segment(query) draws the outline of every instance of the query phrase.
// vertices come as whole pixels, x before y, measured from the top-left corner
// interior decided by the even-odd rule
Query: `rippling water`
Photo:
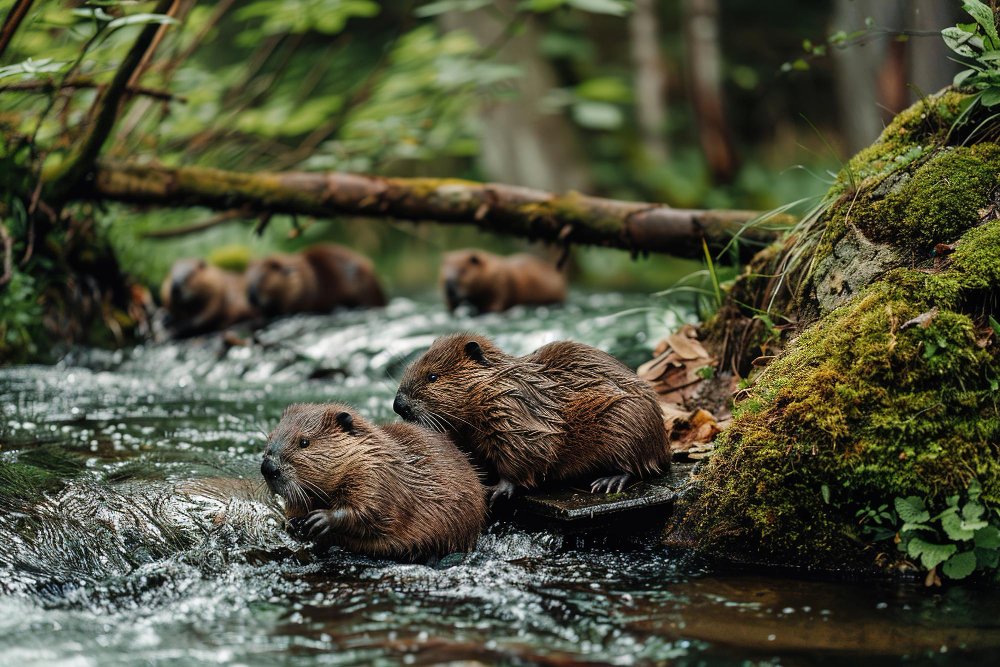
[[[394,300],[386,310],[286,319],[260,332],[256,345],[225,348],[218,339],[145,346],[122,352],[78,351],[56,366],[0,368],[0,664],[335,664],[476,662],[526,664],[874,664],[900,661],[974,665],[1000,653],[1000,605],[993,592],[959,587],[931,593],[915,586],[834,583],[710,572],[695,560],[652,543],[626,551],[580,548],[554,533],[530,532],[506,524],[492,526],[473,552],[430,567],[380,562],[336,551],[318,557],[282,533],[280,514],[258,477],[262,439],[288,402],[337,400],[351,403],[376,420],[392,420],[391,402],[402,367],[440,334],[457,330],[481,330],[513,353],[525,353],[549,341],[570,337],[604,348],[634,366],[646,359],[653,341],[674,323],[642,296],[576,295],[568,307],[531,309],[480,318],[451,317],[434,301]]]

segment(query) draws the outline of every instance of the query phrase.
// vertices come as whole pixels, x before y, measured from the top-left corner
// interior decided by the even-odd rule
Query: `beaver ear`
[[[203,269],[207,268],[207,262],[203,259],[199,259],[197,264],[197,268],[203,270]]]
[[[475,265],[479,265],[482,263],[480,258],[479,256],[475,254],[471,254],[469,257],[469,263]]]
[[[348,412],[341,412],[336,415],[336,421],[346,433],[353,433],[353,418]]]
[[[481,347],[477,341],[468,341],[464,347],[464,351],[469,358],[483,366],[488,366],[489,364],[485,358]]]

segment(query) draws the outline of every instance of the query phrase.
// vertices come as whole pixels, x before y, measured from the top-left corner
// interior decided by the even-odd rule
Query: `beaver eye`
[[[305,438],[301,438],[299,442],[299,446],[302,448],[305,448],[309,446],[310,442],[309,440]]]
[[[427,379],[429,382],[434,382],[438,380],[438,375],[433,373],[429,373],[431,374],[428,374]]]

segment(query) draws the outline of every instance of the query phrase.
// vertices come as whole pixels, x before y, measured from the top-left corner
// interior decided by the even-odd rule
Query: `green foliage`
[[[990,7],[979,0],[965,0],[962,7],[974,21],[943,29],[942,36],[946,44],[968,67],[957,74],[954,79],[954,86],[977,91],[970,102],[992,108],[1000,103],[1000,39],[997,32],[996,19]]]
[[[964,579],[976,571],[991,573],[995,578],[1000,560],[1000,511],[982,499],[982,488],[978,480],[973,479],[964,493],[948,495],[932,514],[924,497],[914,495],[894,498],[894,513],[886,510],[887,505],[882,505],[877,513],[867,508],[858,512],[863,532],[878,541],[894,539],[897,543],[898,550],[928,570],[940,567],[942,574],[953,580]]]

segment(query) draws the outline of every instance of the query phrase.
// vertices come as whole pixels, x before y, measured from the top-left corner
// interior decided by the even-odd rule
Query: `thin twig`
[[[33,4],[33,0],[17,0],[7,16],[0,31],[0,58],[2,56],[17,30]]]
[[[111,82],[98,97],[92,108],[96,111],[93,122],[70,155],[52,185],[52,200],[59,204],[84,178],[91,169],[105,142],[116,122],[129,80],[151,46],[161,24],[153,23],[145,26],[120,65]],[[175,0],[159,0],[152,13],[164,14]]]
[[[217,214],[197,223],[165,229],[147,231],[140,236],[145,239],[158,239],[179,237],[196,233],[233,221],[248,217],[253,213],[243,209],[235,209]]]
[[[0,86],[0,92],[8,91],[27,92],[51,93],[61,89],[83,89],[100,88],[104,85],[88,79],[81,78],[59,83],[52,81],[24,81]],[[138,86],[130,86],[125,89],[129,94],[148,97],[165,101],[177,101],[183,103],[188,102],[185,97],[175,95],[167,91]]]
[[[12,256],[13,242],[5,225],[0,222],[0,242],[3,246],[3,273],[0,277],[0,287],[6,286],[12,278],[13,269],[12,264]]]

